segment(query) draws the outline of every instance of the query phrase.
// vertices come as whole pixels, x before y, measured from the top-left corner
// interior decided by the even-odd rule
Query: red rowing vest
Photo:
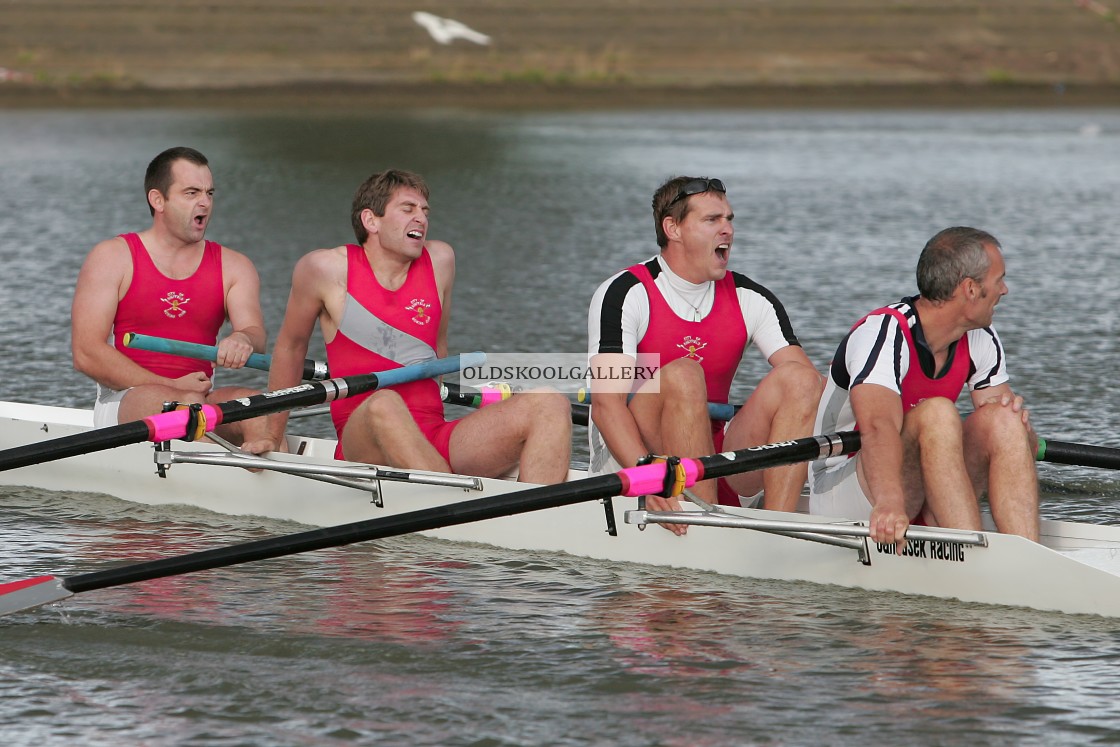
[[[362,246],[347,244],[347,298],[337,334],[326,346],[328,364],[332,377],[356,375],[393,369],[434,358],[442,311],[431,258],[426,248],[410,266],[404,284],[395,291],[386,290],[376,278]],[[443,404],[437,382],[432,378],[390,387],[402,397],[416,421],[443,419]],[[340,443],[342,431],[351,414],[370,394],[365,394],[331,402],[331,412]]]
[[[933,397],[943,397],[955,402],[968,380],[971,364],[967,333],[960,338],[953,353],[953,359],[947,372],[938,378],[932,378],[926,375],[921,366],[911,328],[904,314],[896,309],[887,307],[872,311],[854,326],[858,326],[869,317],[875,315],[889,315],[895,317],[903,332],[909,351],[910,361],[908,371],[901,383],[901,397],[904,414],[923,401]]]
[[[210,362],[127,347],[123,344],[124,333],[131,332],[213,346],[226,316],[220,244],[206,240],[201,264],[190,277],[183,279],[168,278],[155,265],[138,234],[122,234],[130,251],[133,269],[130,285],[117,307],[113,325],[114,347],[146,370],[170,378],[177,378],[197,371],[213,376],[214,364]]]
[[[712,310],[699,322],[683,320],[670,308],[645,265],[639,264],[627,269],[640,280],[645,288],[650,307],[650,318],[646,333],[637,344],[638,354],[660,354],[661,365],[686,357],[696,360],[704,371],[709,401],[727,404],[732,382],[748,341],[748,335],[738,300],[733,276],[729,271],[722,280],[715,281],[715,295]]]
[[[708,401],[727,404],[732,383],[748,341],[748,334],[738,299],[733,275],[729,272],[720,280],[715,282],[713,307],[707,316],[698,322],[683,320],[670,308],[645,265],[640,264],[628,268],[643,284],[649,301],[650,315],[647,331],[637,345],[637,354],[660,354],[660,365],[685,357],[697,360],[704,372]],[[721,479],[718,483],[718,499],[721,504],[739,506],[739,500],[735,492]],[[724,422],[711,420],[711,430],[716,452],[723,449]]]

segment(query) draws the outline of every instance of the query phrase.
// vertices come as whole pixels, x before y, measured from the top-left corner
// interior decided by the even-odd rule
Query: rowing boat
[[[1063,521],[1043,521],[1041,544],[999,533],[912,528],[902,556],[867,539],[865,524],[835,518],[749,509],[728,509],[688,505],[681,512],[655,513],[642,510],[634,498],[613,498],[431,530],[424,533],[446,540],[482,543],[508,549],[564,553],[601,560],[687,568],[749,578],[793,580],[1065,612],[1120,617],[1120,528]],[[0,484],[81,493],[102,493],[145,505],[188,505],[232,515],[260,516],[325,527],[403,513],[469,499],[507,494],[527,486],[514,481],[381,468],[335,461],[333,440],[289,435],[289,454],[256,461],[205,442],[173,442],[170,448],[139,443],[0,472]],[[92,428],[92,411],[0,401],[0,450],[86,432]],[[648,524],[655,521],[690,524],[688,535],[681,537]],[[244,466],[270,466],[264,472],[249,472]],[[585,474],[572,470],[573,480]]]

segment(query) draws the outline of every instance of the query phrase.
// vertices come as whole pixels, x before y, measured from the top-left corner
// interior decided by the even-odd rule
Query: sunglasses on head
[[[721,180],[712,178],[714,179],[693,179],[685,183],[681,188],[677,195],[670,202],[667,207],[671,206],[683,199],[687,197],[711,191],[716,191],[722,193],[726,192],[725,186]]]

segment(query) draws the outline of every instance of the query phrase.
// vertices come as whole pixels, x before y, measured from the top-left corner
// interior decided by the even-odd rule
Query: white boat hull
[[[855,550],[767,532],[692,525],[684,538],[655,527],[643,528],[625,522],[625,510],[637,508],[636,499],[613,498],[617,536],[608,535],[604,505],[595,501],[440,529],[426,534],[448,540],[474,542],[518,550],[560,552],[596,559],[688,568],[742,577],[803,581],[1065,612],[1120,617],[1120,528],[1069,522],[1043,521],[1043,544],[996,533],[984,533],[986,548],[930,540],[912,541],[903,557],[862,539],[864,562]],[[271,517],[316,526],[331,526],[524,489],[527,485],[505,480],[480,480],[480,490],[382,481],[380,507],[369,492],[275,472],[251,473],[243,469],[193,464],[174,464],[163,479],[156,474],[152,445],[144,443],[1,472],[0,485],[27,486],[50,490],[103,493],[146,505],[183,504],[227,514]],[[90,411],[0,402],[0,450],[89,430],[92,418]],[[298,438],[289,444],[303,454],[291,460],[333,466],[334,441]],[[753,519],[851,525],[855,522],[808,515],[741,509],[731,513]],[[215,445],[174,442],[176,451],[216,452]]]

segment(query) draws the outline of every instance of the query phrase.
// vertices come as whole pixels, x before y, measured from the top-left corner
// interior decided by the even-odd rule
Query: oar
[[[660,463],[625,469],[611,474],[439,506],[401,514],[293,534],[68,577],[47,575],[0,585],[0,616],[61,600],[78,593],[171,576],[468,523],[621,495],[635,497],[660,491],[665,481],[666,464]],[[851,431],[760,446],[696,459],[682,459],[689,487],[698,481],[781,465],[841,455],[859,449],[859,435]]]
[[[725,403],[708,402],[709,417],[713,420],[726,421],[731,420],[742,406]],[[590,407],[591,403],[591,392],[585,388],[580,388],[577,393],[577,401],[582,404],[585,409]],[[584,414],[584,424],[586,425],[587,414]]]
[[[444,382],[442,386],[442,398],[444,402],[467,407],[479,408],[512,397],[513,393],[505,383],[496,388],[492,387],[485,387],[481,389],[475,389],[451,382]],[[589,425],[589,406],[578,403],[571,403],[571,417],[573,424],[584,426]]]
[[[476,366],[485,362],[485,353],[475,352],[416,364],[386,371],[306,383],[287,389],[269,392],[216,404],[201,405],[196,410],[182,409],[158,414],[139,420],[12,448],[0,451],[0,471],[7,470],[144,441],[156,442],[184,438],[189,432],[210,431],[222,423],[235,422],[301,406],[320,404],[386,387],[454,372],[466,366]]]
[[[217,346],[207,345],[128,332],[124,334],[123,343],[127,347],[214,362],[217,357]],[[330,377],[327,363],[305,359],[302,376],[303,380],[324,380]],[[268,371],[271,365],[271,356],[266,354],[251,353],[245,367]]]
[[[441,386],[441,399],[447,403],[476,409],[508,399],[514,394],[508,384],[478,388],[467,387],[451,382],[444,382]]]
[[[1050,440],[1039,438],[1036,460],[1059,464],[1091,467],[1109,469],[1120,469],[1120,448]]]
[[[1043,439],[1039,437],[1036,461],[1068,465],[1120,470],[1120,448]],[[577,394],[578,403],[572,405],[572,422],[577,425],[588,425],[591,394],[587,389],[581,388]],[[709,417],[715,420],[727,421],[737,413],[741,406],[708,402]]]

